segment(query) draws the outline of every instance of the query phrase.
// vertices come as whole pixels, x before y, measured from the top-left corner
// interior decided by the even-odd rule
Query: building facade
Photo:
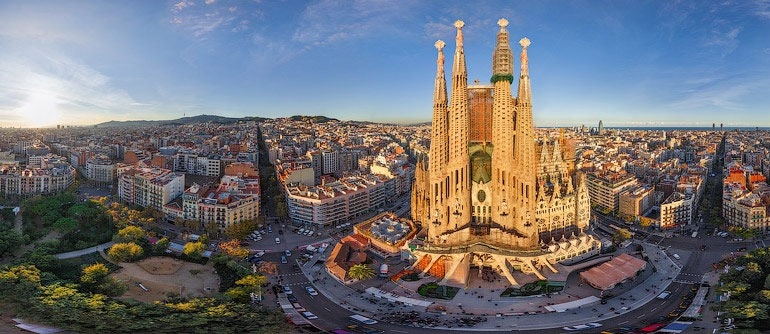
[[[118,195],[121,201],[145,207],[150,207],[163,212],[163,206],[176,198],[184,192],[184,174],[170,171],[171,170],[156,168],[133,168],[120,175],[118,185]]]

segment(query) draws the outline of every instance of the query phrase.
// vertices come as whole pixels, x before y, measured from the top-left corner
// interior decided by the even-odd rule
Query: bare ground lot
[[[205,266],[165,257],[152,257],[135,263],[119,263],[123,268],[112,275],[112,276],[128,285],[128,290],[119,298],[128,298],[146,302],[160,301],[165,299],[170,295],[178,295],[191,297],[212,296],[218,292],[219,278],[210,264]],[[139,284],[145,287],[147,291],[141,288]]]

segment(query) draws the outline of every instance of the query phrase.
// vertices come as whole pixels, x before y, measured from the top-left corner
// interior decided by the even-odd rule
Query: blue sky
[[[488,83],[498,18],[507,17],[515,54],[519,52],[518,39],[525,36],[533,40],[529,50],[535,122],[541,126],[595,124],[602,118],[606,126],[658,126],[697,125],[710,126],[712,122],[748,126],[770,126],[770,0],[698,1],[386,1],[375,0],[263,1],[190,0],[164,1],[4,1],[0,2],[0,126],[49,126],[57,124],[93,124],[107,120],[167,119],[200,114],[278,117],[298,114],[323,115],[345,119],[404,122],[429,121],[431,114],[436,39],[446,40],[448,54],[454,52],[454,20],[463,18],[469,78]]]

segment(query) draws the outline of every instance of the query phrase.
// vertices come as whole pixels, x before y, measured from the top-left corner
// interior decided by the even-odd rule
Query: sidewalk
[[[680,269],[656,244],[643,244],[645,251],[656,270],[650,277],[635,288],[611,299],[605,305],[595,304],[560,313],[546,313],[542,310],[535,314],[496,317],[499,307],[494,306],[495,302],[500,304],[500,300],[479,298],[479,302],[486,303],[491,315],[486,317],[487,321],[477,324],[474,328],[462,327],[463,328],[439,326],[430,328],[449,330],[469,330],[484,331],[548,329],[600,321],[620,316],[645,305],[670,285],[679,273]],[[426,308],[400,305],[377,299],[370,295],[356,291],[338,282],[327,273],[324,267],[303,268],[302,272],[315,286],[317,290],[333,302],[354,312],[376,319],[382,319],[388,312],[401,311],[417,311],[428,316],[439,316],[439,313],[426,312]],[[440,318],[445,322],[469,316],[456,312],[448,312]],[[407,297],[434,302],[438,300],[428,299],[412,293]],[[381,288],[393,292],[399,290],[394,283],[385,282],[379,286],[393,285],[393,289]],[[516,301],[527,303],[534,298],[548,298],[546,297],[525,297]]]
[[[69,259],[78,257],[83,255],[101,251],[108,248],[112,247],[114,244],[113,240],[109,242],[99,245],[84,249],[68,252],[53,255],[58,259]]]

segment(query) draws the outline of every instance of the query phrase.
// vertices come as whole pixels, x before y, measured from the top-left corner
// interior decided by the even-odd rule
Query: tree
[[[144,241],[146,237],[145,231],[141,228],[137,226],[130,225],[118,231],[115,238],[115,241],[123,243],[127,243],[129,242],[136,243],[140,243]]]
[[[615,243],[620,243],[626,240],[631,238],[631,235],[629,231],[625,229],[621,228],[619,228],[615,233],[613,236],[613,241],[617,242]]]
[[[55,223],[51,226],[58,231],[64,234],[71,232],[77,229],[79,225],[78,221],[72,218],[58,218]]]
[[[258,270],[262,273],[267,274],[274,275],[278,273],[278,268],[276,263],[268,261],[263,261],[260,265]]]
[[[251,233],[258,228],[256,222],[252,220],[245,220],[240,222],[232,224],[225,229],[224,234],[228,237],[232,239],[242,240]]]
[[[359,280],[365,280],[374,277],[374,270],[370,267],[364,264],[356,264],[351,267],[348,272],[348,277]]]
[[[753,318],[758,319],[768,319],[768,305],[753,301],[745,302],[747,301],[730,300],[725,305],[724,309],[728,317],[743,319]]]
[[[259,296],[263,295],[262,294],[262,285],[267,282],[266,277],[261,275],[250,274],[240,279],[235,282],[238,286],[242,287],[246,292],[250,293],[254,293]]]
[[[764,275],[761,268],[758,263],[754,262],[750,262],[745,265],[745,269],[741,272],[740,277],[741,280],[751,285],[755,284],[762,279]]]
[[[275,201],[275,209],[277,217],[283,222],[287,220],[288,218],[288,208],[286,204],[285,199],[281,196],[279,196]]]
[[[163,252],[169,247],[170,243],[169,239],[168,239],[164,237],[156,241],[154,245],[152,246],[153,248],[153,252],[157,253],[161,253]]]
[[[108,276],[109,274],[109,270],[103,263],[98,263],[88,266],[83,269],[83,273],[80,280],[83,287],[88,291],[94,293],[100,293],[109,296],[116,296],[125,292],[126,287],[113,278]]]
[[[237,240],[233,239],[233,240],[219,244],[219,248],[221,251],[229,256],[240,259],[247,257],[250,252],[239,244],[241,243]]]
[[[205,250],[205,245],[201,242],[187,242],[184,246],[183,253],[191,258],[198,259],[202,256],[202,254]]]
[[[131,262],[136,260],[140,258],[144,254],[142,247],[134,243],[128,242],[130,243],[116,243],[108,250],[108,254],[114,261],[119,262]]]
[[[6,254],[6,252],[12,251],[23,244],[24,240],[23,236],[18,233],[11,227],[4,224],[0,223],[0,257]]]
[[[652,225],[653,220],[649,218],[642,216],[640,216],[639,225],[644,228],[646,228]]]

